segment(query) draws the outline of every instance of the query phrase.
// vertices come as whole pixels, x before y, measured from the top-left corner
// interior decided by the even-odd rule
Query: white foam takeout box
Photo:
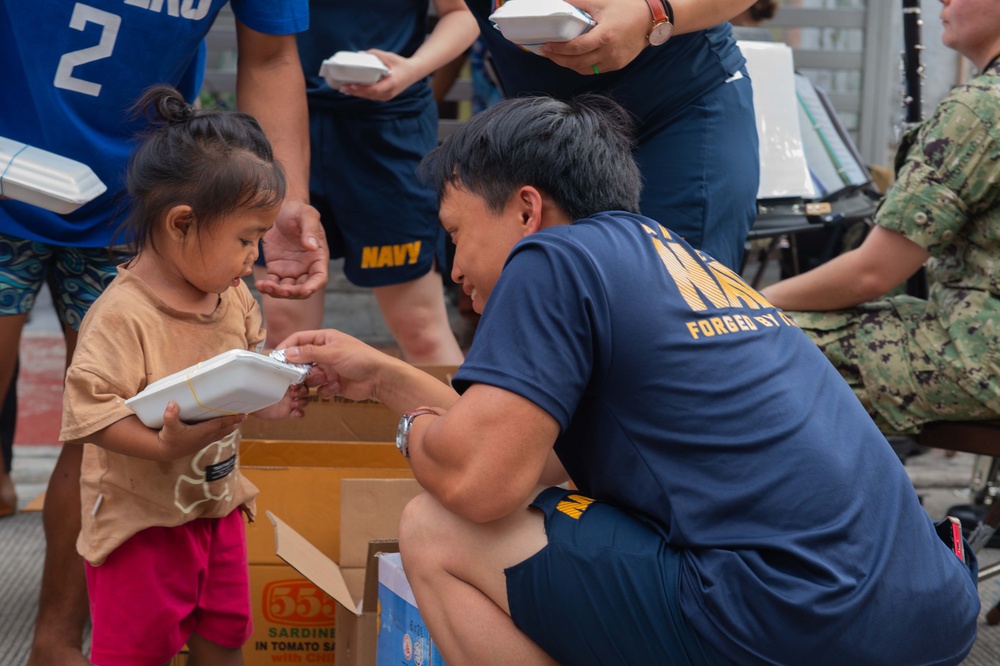
[[[537,54],[541,54],[540,48],[544,43],[569,41],[585,33],[596,24],[588,14],[562,0],[508,0],[488,17],[494,25],[502,33],[505,38]]]
[[[104,193],[107,188],[90,167],[80,162],[0,135],[0,193],[4,197],[24,202],[61,214],[70,213]]]
[[[376,56],[370,53],[362,52],[339,51],[321,63],[320,74],[332,88],[338,88],[347,83],[372,84],[376,83],[391,70]]]
[[[181,421],[192,423],[231,414],[253,412],[280,401],[289,386],[303,381],[308,373],[308,367],[288,363],[248,350],[234,349],[151,383],[139,393],[125,402],[147,427],[160,428],[163,424],[163,412],[170,400],[179,404]]]

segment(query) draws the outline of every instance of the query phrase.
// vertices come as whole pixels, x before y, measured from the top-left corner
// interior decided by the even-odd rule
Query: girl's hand
[[[164,424],[157,434],[157,444],[165,455],[164,459],[175,459],[190,455],[232,434],[246,419],[246,414],[228,415],[193,424],[186,424],[179,419],[179,407],[176,402],[170,401],[163,412]]]
[[[304,384],[296,384],[289,387],[282,399],[278,402],[252,413],[256,417],[267,420],[276,420],[288,418],[299,418],[303,417],[309,394],[309,388]]]

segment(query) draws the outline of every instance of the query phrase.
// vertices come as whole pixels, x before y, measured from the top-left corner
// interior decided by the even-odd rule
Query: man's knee
[[[401,515],[399,525],[399,539],[401,549],[423,548],[428,541],[433,542],[434,538],[432,531],[436,522],[433,517],[439,511],[443,510],[440,505],[429,493],[422,492],[407,503]]]

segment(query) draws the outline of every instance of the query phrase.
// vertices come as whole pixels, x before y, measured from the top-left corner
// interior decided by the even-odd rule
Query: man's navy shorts
[[[612,506],[560,488],[549,488],[540,493],[532,505],[543,512],[549,545],[530,558],[506,570],[509,606],[514,624],[560,663],[581,666],[592,664],[601,666],[666,664],[691,665],[731,664],[728,660],[703,642],[680,613],[677,595],[681,552],[667,546],[662,536],[635,517]]]

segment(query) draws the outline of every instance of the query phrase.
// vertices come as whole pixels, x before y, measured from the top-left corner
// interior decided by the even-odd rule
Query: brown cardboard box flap
[[[357,603],[352,599],[339,567],[331,560],[289,526],[268,510],[266,514],[274,526],[276,550],[278,556],[325,592],[342,606],[357,615],[361,614]]]

